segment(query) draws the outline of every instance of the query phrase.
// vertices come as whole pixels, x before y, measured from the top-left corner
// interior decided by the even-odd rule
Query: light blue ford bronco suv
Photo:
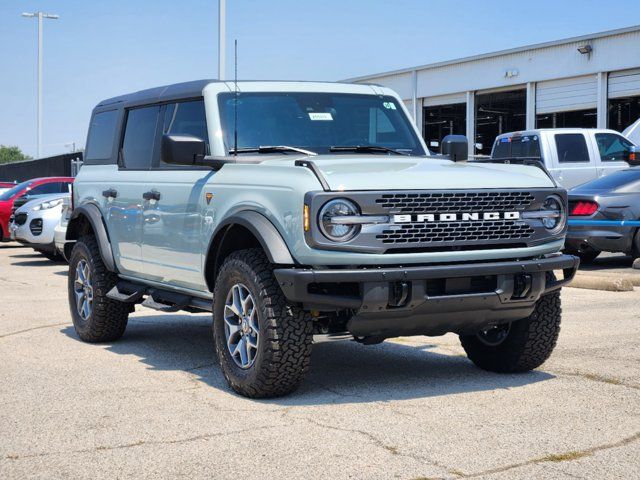
[[[91,117],[84,164],[73,186],[73,210],[67,230],[69,269],[69,304],[77,336],[88,342],[111,342],[121,337],[136,303],[166,312],[181,310],[213,313],[213,343],[224,376],[235,391],[253,398],[288,394],[300,384],[309,365],[313,341],[349,338],[363,344],[374,344],[396,336],[458,334],[469,358],[482,369],[499,372],[523,372],[539,367],[550,355],[558,337],[561,317],[560,288],[572,279],[579,261],[561,253],[566,230],[566,192],[537,166],[466,163],[466,138],[453,136],[444,139],[442,155],[430,154],[399,97],[392,90],[374,85],[300,82],[242,82],[196,81],[147,90],[106,100],[96,106]]]

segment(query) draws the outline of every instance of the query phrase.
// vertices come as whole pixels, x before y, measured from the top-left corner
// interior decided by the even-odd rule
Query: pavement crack
[[[71,323],[69,322],[63,322],[61,323],[51,324],[38,326],[26,329],[8,333],[0,335],[0,338],[4,338],[36,330],[41,329],[54,327],[67,325],[71,325]]]
[[[264,430],[289,426],[281,424],[279,425],[271,425],[224,432],[205,434],[178,439],[156,440],[140,440],[133,442],[124,444],[101,446],[97,446],[92,448],[64,451],[43,452],[39,453],[21,455],[17,454],[8,454],[5,458],[9,460],[21,460],[25,459],[46,457],[56,455],[62,455],[100,452],[117,450],[133,448],[142,446],[163,445],[171,445],[188,443],[203,440],[241,434],[251,432],[258,430]]]
[[[498,473],[502,473],[514,469],[526,466],[548,463],[557,463],[577,460],[592,455],[597,452],[617,448],[628,445],[640,439],[640,432],[637,433],[616,442],[604,444],[582,450],[564,452],[557,454],[551,454],[521,462],[511,464],[496,468],[470,474],[464,474],[462,471],[460,476],[464,478],[472,478],[483,477]]]
[[[419,462],[426,462],[433,466],[444,470],[448,473],[457,477],[464,476],[458,470],[452,469],[430,458],[415,454],[401,451],[398,447],[387,444],[379,438],[372,434],[364,430],[338,427],[326,424],[310,418],[305,418],[306,421],[322,428],[332,430],[358,434],[368,439],[375,445],[383,449],[392,455],[395,455],[406,458],[410,458]]]
[[[614,385],[622,386],[628,388],[636,390],[640,390],[640,385],[627,383],[617,378],[603,375],[577,371],[571,372],[559,370],[557,371],[547,371],[553,374],[560,375],[583,378],[592,381]]]

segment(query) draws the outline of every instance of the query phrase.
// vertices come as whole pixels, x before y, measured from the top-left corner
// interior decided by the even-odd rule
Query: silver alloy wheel
[[[86,260],[82,259],[77,263],[76,267],[74,285],[74,290],[76,301],[77,312],[83,320],[87,320],[91,314],[92,310],[93,294],[93,290],[91,280],[91,275],[89,266]]]
[[[252,366],[256,358],[259,339],[259,327],[256,306],[252,295],[246,286],[238,283],[232,286],[227,295],[223,317],[224,317],[225,337],[228,350],[235,363],[244,370]]]

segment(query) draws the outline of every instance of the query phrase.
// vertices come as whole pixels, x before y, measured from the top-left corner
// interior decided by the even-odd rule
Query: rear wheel
[[[495,372],[506,373],[524,372],[537,368],[549,358],[556,344],[559,335],[561,319],[561,311],[560,292],[556,291],[540,298],[536,304],[534,310],[530,316],[524,319],[495,327],[474,335],[460,335],[461,343],[469,359],[482,369]]]
[[[213,331],[216,353],[223,373],[230,386],[238,393],[253,398],[281,396],[294,391],[302,381],[309,367],[312,339],[312,320],[309,315],[297,307],[288,303],[274,277],[271,264],[260,249],[249,249],[235,252],[225,259],[215,282],[213,310]]]
[[[119,339],[123,334],[126,328],[131,306],[108,298],[106,294],[117,283],[117,275],[107,270],[102,260],[97,242],[93,236],[83,236],[76,243],[72,251],[69,263],[68,286],[69,304],[75,330],[81,340],[88,342],[107,342]]]

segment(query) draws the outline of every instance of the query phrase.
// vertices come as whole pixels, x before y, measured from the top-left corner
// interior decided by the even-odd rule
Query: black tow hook
[[[406,306],[409,301],[411,294],[411,283],[404,281],[398,281],[390,284],[389,293],[389,307],[397,308]]]

